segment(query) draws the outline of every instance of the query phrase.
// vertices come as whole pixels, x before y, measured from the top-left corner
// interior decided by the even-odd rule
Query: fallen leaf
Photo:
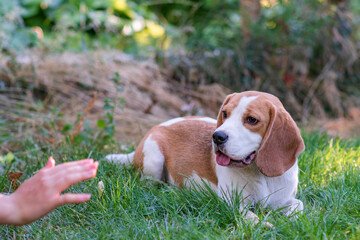
[[[14,189],[15,191],[18,187],[18,183],[19,179],[23,174],[23,172],[17,171],[18,172],[9,171],[7,177],[9,181],[11,181],[13,191]]]

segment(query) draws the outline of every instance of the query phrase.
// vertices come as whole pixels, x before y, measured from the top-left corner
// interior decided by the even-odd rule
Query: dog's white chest
[[[243,169],[225,167],[217,165],[216,170],[218,178],[218,188],[219,194],[227,198],[233,194],[234,190],[242,194],[245,204],[250,202],[259,203],[265,207],[268,206],[277,207],[284,204],[284,201],[295,196],[297,187],[297,178],[298,166],[296,164],[280,177],[267,177],[260,173],[255,164]]]

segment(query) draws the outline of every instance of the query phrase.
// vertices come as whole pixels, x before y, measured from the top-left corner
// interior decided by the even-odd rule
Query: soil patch
[[[11,109],[15,109],[18,102],[28,103],[40,100],[48,106],[57,106],[65,116],[65,120],[73,124],[80,113],[87,112],[86,118],[92,125],[96,125],[97,120],[104,117],[104,103],[106,98],[117,102],[117,107],[114,113],[116,125],[116,138],[123,144],[136,144],[152,126],[169,119],[180,116],[193,115],[209,116],[215,118],[223,100],[232,91],[218,84],[206,85],[202,84],[195,87],[185,82],[176,81],[171,78],[171,73],[161,69],[151,60],[140,61],[119,51],[97,51],[84,53],[42,54],[38,52],[32,52],[16,59],[17,64],[16,74],[1,72],[1,79],[7,86],[6,90],[0,93],[0,111],[11,114]],[[347,117],[335,120],[313,120],[304,128],[308,130],[320,130],[334,136],[351,137],[360,135],[360,109],[355,107],[350,110]],[[86,109],[91,102],[91,109]]]

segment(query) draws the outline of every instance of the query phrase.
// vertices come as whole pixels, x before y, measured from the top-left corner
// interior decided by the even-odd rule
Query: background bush
[[[219,83],[235,91],[240,91],[252,89],[270,92],[279,96],[290,109],[295,118],[305,120],[312,115],[318,117],[342,117],[348,115],[349,109],[360,104],[360,91],[357,87],[360,83],[360,65],[359,58],[360,32],[357,26],[360,22],[360,1],[350,0],[261,0],[257,1],[241,0],[166,1],[86,0],[20,0],[8,1],[2,0],[0,10],[1,25],[0,32],[0,44],[3,54],[27,47],[39,46],[48,51],[84,51],[101,48],[116,48],[135,55],[152,56],[166,69],[170,71],[169,77],[193,87],[206,83]],[[259,3],[257,11],[253,14],[249,5]]]

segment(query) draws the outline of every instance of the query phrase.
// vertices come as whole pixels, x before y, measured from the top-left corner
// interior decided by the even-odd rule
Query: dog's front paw
[[[284,212],[286,216],[288,216],[290,220],[295,220],[303,213],[303,209],[304,209],[302,201],[298,200],[299,199],[294,199],[293,203],[286,208],[284,208],[283,212]]]

